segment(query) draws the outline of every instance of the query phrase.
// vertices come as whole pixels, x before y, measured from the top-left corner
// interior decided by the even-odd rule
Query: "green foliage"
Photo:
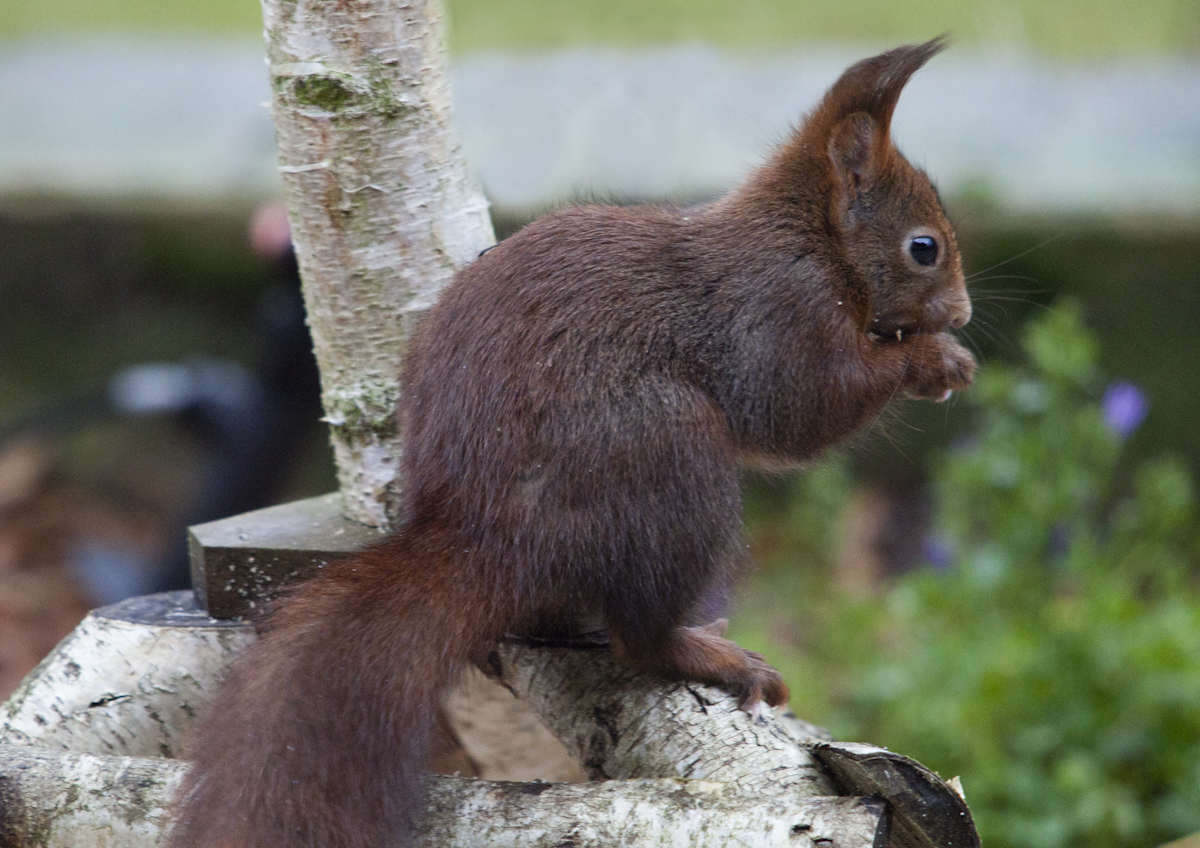
[[[797,707],[808,719],[826,722],[839,736],[888,745],[949,775],[960,774],[986,845],[1031,848],[1152,846],[1200,828],[1200,618],[1194,500],[1190,478],[1177,461],[1162,458],[1118,474],[1123,444],[1096,402],[1103,381],[1095,365],[1097,344],[1082,328],[1074,304],[1065,303],[1031,323],[1024,338],[1027,366],[987,365],[968,397],[976,412],[974,436],[948,452],[932,471],[938,497],[933,532],[945,554],[939,568],[921,568],[889,586],[881,598],[856,598],[825,585],[820,601],[791,597],[788,619],[778,574],[756,600],[773,610],[770,636],[778,636],[780,618],[793,621],[792,649],[766,648],[804,698]],[[806,549],[830,551],[829,529],[809,527],[821,540]],[[768,632],[737,632],[750,644],[767,647]]]

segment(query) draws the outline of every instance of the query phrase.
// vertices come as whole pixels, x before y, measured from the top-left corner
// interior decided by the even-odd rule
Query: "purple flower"
[[[931,534],[922,539],[921,554],[922,558],[928,563],[933,570],[941,572],[947,571],[953,564],[957,553],[952,543],[943,537]]]
[[[1101,409],[1106,424],[1122,439],[1127,438],[1140,426],[1148,413],[1149,403],[1147,396],[1139,387],[1129,381],[1118,381],[1108,385],[1101,402]]]
[[[1069,528],[1065,525],[1061,523],[1055,523],[1051,528],[1047,546],[1048,550],[1048,554],[1051,559],[1059,559],[1066,555],[1069,549],[1071,540],[1071,533]]]

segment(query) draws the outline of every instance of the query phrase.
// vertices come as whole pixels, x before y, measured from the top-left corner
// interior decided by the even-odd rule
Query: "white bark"
[[[822,848],[874,848],[886,806],[880,799],[815,797],[786,802],[745,793],[735,786],[700,780],[634,780],[579,784],[524,784],[442,778],[432,784],[428,809],[421,830],[421,844],[441,848],[588,848],[674,846],[692,848],[809,848],[819,842]]]
[[[532,647],[520,642],[505,643],[489,657],[489,670],[531,707],[594,779],[681,778],[721,782],[762,798],[791,798],[835,795],[834,789],[793,729],[764,705],[757,719],[738,709],[735,697],[715,688],[691,683],[669,684],[635,672],[618,663],[607,649],[582,650],[568,647]]]
[[[165,838],[171,802],[187,770],[187,764],[176,760],[67,754],[36,747],[0,744],[0,843],[7,848],[156,848]]]
[[[285,184],[326,411],[347,515],[361,522],[386,528],[389,514],[385,501],[394,500],[399,450],[394,412],[400,394],[399,369],[408,334],[419,315],[430,307],[452,274],[494,241],[486,201],[468,174],[452,128],[440,0],[357,0],[353,3],[330,3],[313,0],[262,0],[280,165]]]
[[[521,784],[430,776],[429,810],[420,828],[418,844],[433,848],[542,848],[601,846],[719,848],[729,846],[806,848],[820,842],[822,848],[872,848],[881,824],[885,804],[874,798],[812,798],[790,804],[747,796],[731,787],[705,781],[655,780],[576,784]],[[0,745],[0,843],[18,848],[150,848],[165,838],[170,804],[188,766],[171,760],[54,753],[33,747]]]
[[[612,718],[614,703],[629,703],[630,721],[603,722],[605,738],[622,742],[606,749],[605,766],[613,771],[662,773],[710,779],[622,780],[581,784],[501,782],[430,777],[430,798],[419,844],[444,848],[575,845],[804,846],[825,839],[827,848],[872,846],[881,821],[883,803],[855,798],[815,797],[819,784],[807,773],[807,755],[792,744],[797,756],[785,757],[777,727],[756,725],[710,690],[662,686],[621,669],[604,652],[506,647],[508,679],[568,693],[539,700],[556,706],[555,723],[580,739],[596,733],[596,712]],[[92,613],[3,707],[4,733],[0,756],[0,843],[18,848],[142,848],[160,844],[168,825],[167,811],[187,764],[154,755],[174,753],[234,652],[253,637],[248,626],[209,625],[196,611],[178,613],[188,624],[146,623]],[[474,759],[495,758],[500,772],[557,768],[574,777],[563,748],[536,761],[515,756],[503,741],[543,737],[545,732],[519,702],[487,695],[487,685],[477,680],[451,697],[451,713],[459,725],[477,725],[466,737]],[[580,699],[571,694],[592,686],[616,690],[612,699]],[[773,769],[781,791],[753,777],[755,768]],[[559,677],[579,671],[572,655],[592,671],[575,683]],[[99,756],[95,753],[134,753],[156,757]],[[168,596],[158,596],[152,607],[161,611]],[[682,733],[682,742],[660,735]]]
[[[965,803],[939,777],[913,761],[869,746],[823,742],[766,711],[759,720],[737,710],[732,697],[711,687],[664,683],[628,670],[599,645],[572,648],[506,643],[489,657],[489,669],[518,693],[566,746],[547,745],[542,759],[513,756],[509,741],[545,736],[521,703],[480,694],[479,682],[451,696],[452,724],[475,724],[479,735],[464,734],[476,762],[495,756],[494,774],[531,777],[540,769],[563,768],[570,777],[569,752],[595,777],[624,778],[575,784],[430,778],[430,798],[421,843],[432,846],[779,845],[868,846],[882,833],[885,798],[891,811],[891,844],[908,848],[979,845]],[[216,623],[194,609],[185,592],[137,599],[91,614],[0,709],[3,722],[0,744],[0,846],[146,846],[158,844],[165,832],[164,811],[185,765],[156,755],[174,753],[236,650],[253,636],[249,628]],[[94,753],[136,753],[157,758],[98,756]]]
[[[507,780],[579,780],[583,778],[688,778],[728,783],[762,796],[835,794],[809,755],[769,710],[758,723],[736,708],[733,698],[718,690],[689,684],[666,685],[617,664],[608,651],[533,647],[511,642],[500,649],[492,664],[519,700],[474,675],[447,696],[447,716],[472,760],[481,766],[482,776]],[[82,753],[148,757],[179,757],[196,716],[215,691],[228,663],[253,637],[252,629],[212,621],[195,611],[176,614],[188,624],[143,623],[100,611],[90,614],[0,708],[0,741]]]
[[[214,621],[208,627],[195,621],[208,621],[201,613],[191,613],[192,626],[148,624],[106,617],[102,610],[90,613],[23,682],[0,708],[0,742],[82,753],[144,757],[180,757],[196,716],[214,694],[228,662],[254,637],[250,628]]]

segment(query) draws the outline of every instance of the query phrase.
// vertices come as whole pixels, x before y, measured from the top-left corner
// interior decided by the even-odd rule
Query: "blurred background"
[[[446,0],[457,120],[467,157],[491,199],[498,238],[564,201],[704,201],[730,187],[780,139],[849,62],[889,47],[950,32],[955,44],[915,77],[899,103],[894,132],[899,147],[934,176],[958,229],[977,315],[963,334],[986,366],[978,387],[949,405],[904,405],[830,460],[797,479],[746,478],[749,539],[759,566],[738,597],[733,632],[785,670],[800,714],[844,737],[889,745],[963,781],[987,843],[1029,846],[1155,846],[1200,830],[1200,600],[1192,485],[1200,463],[1200,71],[1200,3],[1195,0],[805,0]],[[0,5],[0,697],[7,693],[89,607],[185,582],[184,526],[336,488],[284,222],[280,217],[259,8],[252,0],[45,0]]]

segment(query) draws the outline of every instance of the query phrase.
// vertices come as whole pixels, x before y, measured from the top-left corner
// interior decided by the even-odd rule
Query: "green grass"
[[[1182,54],[1200,52],[1200,0],[986,0],[980,3],[957,0],[741,0],[737,4],[722,0],[449,0],[452,50],[459,53],[487,50],[539,50],[581,45],[641,46],[705,41],[739,50],[780,49],[821,41],[881,43],[920,40],[948,31],[963,45],[1031,50],[1053,56],[1083,58],[1139,54]],[[0,38],[68,33],[94,34],[107,32],[173,34],[257,35],[260,29],[259,5],[253,0],[193,0],[187,3],[165,3],[160,0],[18,0],[0,5]]]

